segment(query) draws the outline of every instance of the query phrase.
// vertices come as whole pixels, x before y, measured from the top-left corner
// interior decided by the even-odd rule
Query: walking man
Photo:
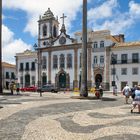
[[[127,105],[128,104],[128,100],[130,95],[131,90],[129,86],[128,85],[127,83],[126,85],[123,89],[122,92],[125,97],[125,101]]]

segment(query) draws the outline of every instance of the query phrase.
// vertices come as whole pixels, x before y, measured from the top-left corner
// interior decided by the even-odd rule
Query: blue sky
[[[43,15],[48,8],[49,7],[54,14],[54,16],[58,16],[60,18],[64,12],[67,17],[65,20],[65,22],[67,33],[73,36],[74,32],[81,31],[82,25],[82,0],[72,0],[74,1],[66,0],[9,0],[3,0],[2,19],[2,45],[3,61],[11,63],[15,63],[15,59],[14,57],[16,53],[22,52],[28,49],[33,49],[33,45],[37,42],[37,38],[38,26],[37,20],[39,19],[39,15]],[[140,20],[140,0],[88,0],[88,28],[94,30],[94,31],[99,30],[109,29],[112,35],[117,34],[125,34],[126,42],[135,41],[140,41],[140,34],[139,30]],[[59,18],[60,26],[61,28],[61,21]]]

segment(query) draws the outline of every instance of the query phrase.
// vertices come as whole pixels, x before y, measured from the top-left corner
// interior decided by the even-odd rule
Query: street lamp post
[[[41,61],[40,51],[36,43],[34,46],[34,48],[37,52],[37,56],[38,60],[36,59],[35,58],[35,62],[38,66],[38,85],[40,96],[41,97],[42,97],[41,86],[42,86],[41,81],[41,64],[42,66]]]
[[[112,80],[113,91],[114,93],[114,89],[116,85],[115,80],[115,71],[116,73],[115,69],[116,59],[114,53],[112,53],[111,56],[111,62],[113,66],[112,75],[113,73],[113,82]]]

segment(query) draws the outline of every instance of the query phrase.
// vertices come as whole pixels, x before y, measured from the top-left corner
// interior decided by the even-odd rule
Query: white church
[[[34,85],[44,85],[48,83],[53,84],[63,90],[68,89],[80,88],[81,78],[81,62],[82,32],[75,32],[73,39],[67,34],[66,29],[64,22],[65,14],[61,17],[63,21],[60,30],[59,27],[59,23],[58,18],[55,18],[53,14],[49,8],[44,14],[45,15],[39,17],[38,24],[38,43],[39,44],[35,45],[36,51],[26,50],[22,53],[17,53],[15,57],[16,59],[16,68],[18,81],[22,87]],[[102,84],[105,90],[112,90],[112,84],[117,86],[119,91],[127,82],[131,88],[134,84],[140,84],[140,41],[134,42],[125,42],[124,34],[115,35],[111,35],[110,30],[102,30],[100,31],[88,31],[87,36],[88,43],[87,44],[87,68],[88,72],[87,74],[88,86],[89,90],[92,87],[96,87]]]

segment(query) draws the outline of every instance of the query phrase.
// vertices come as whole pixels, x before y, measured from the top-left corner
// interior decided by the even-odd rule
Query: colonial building
[[[38,22],[38,45],[35,45],[37,51],[33,52],[28,50],[23,53],[16,53],[16,62],[18,78],[19,82],[24,86],[36,84],[42,84],[51,83],[55,84],[58,88],[64,89],[68,88],[72,89],[75,87],[80,87],[81,77],[81,61],[82,49],[81,51],[82,43],[82,33],[77,31],[72,39],[67,33],[66,28],[64,22],[65,14],[61,17],[63,21],[59,34],[59,23],[58,18],[55,18],[53,14],[49,8],[42,17],[41,15]],[[113,81],[117,84],[119,91],[126,82],[132,86],[135,82],[140,83],[140,79],[138,79],[138,75],[140,78],[140,59],[139,61],[140,53],[140,42],[124,43],[124,35],[121,34],[112,36],[109,30],[102,30],[100,31],[88,31],[87,36],[88,43],[87,44],[87,67],[88,71],[87,75],[88,83],[88,87],[95,86],[103,85],[105,89],[111,90]],[[32,71],[29,67],[35,65],[35,71]],[[133,69],[131,73],[133,78],[130,77],[129,69]],[[121,75],[121,71],[123,74],[125,70],[128,73]],[[116,60],[112,65],[112,58]],[[123,59],[130,60],[124,63]],[[28,70],[23,68],[28,65]],[[134,64],[133,59],[137,59]],[[129,62],[131,59],[131,63]],[[23,69],[21,72],[21,68]],[[34,60],[37,59],[37,61]]]
[[[38,77],[37,74],[38,76],[37,71],[37,66],[36,66],[37,64],[35,63],[37,59],[37,53],[35,52],[30,51],[32,50],[26,50],[22,53],[17,53],[16,56],[16,69],[17,73],[18,81],[19,82],[21,87],[29,86],[32,85],[36,85],[38,79],[36,78]]]
[[[113,81],[113,75],[115,80],[117,85],[120,90],[126,85],[126,82],[130,87],[134,87],[132,86],[140,84],[140,42],[131,42],[125,43],[125,42],[123,43],[119,43],[111,47],[111,52],[114,53],[115,61],[114,66],[113,68],[113,63],[110,67],[110,83],[112,79]]]
[[[2,82],[3,88],[8,89],[9,89],[9,87],[10,83],[15,81],[16,79],[16,66],[15,65],[4,62],[2,62]]]

